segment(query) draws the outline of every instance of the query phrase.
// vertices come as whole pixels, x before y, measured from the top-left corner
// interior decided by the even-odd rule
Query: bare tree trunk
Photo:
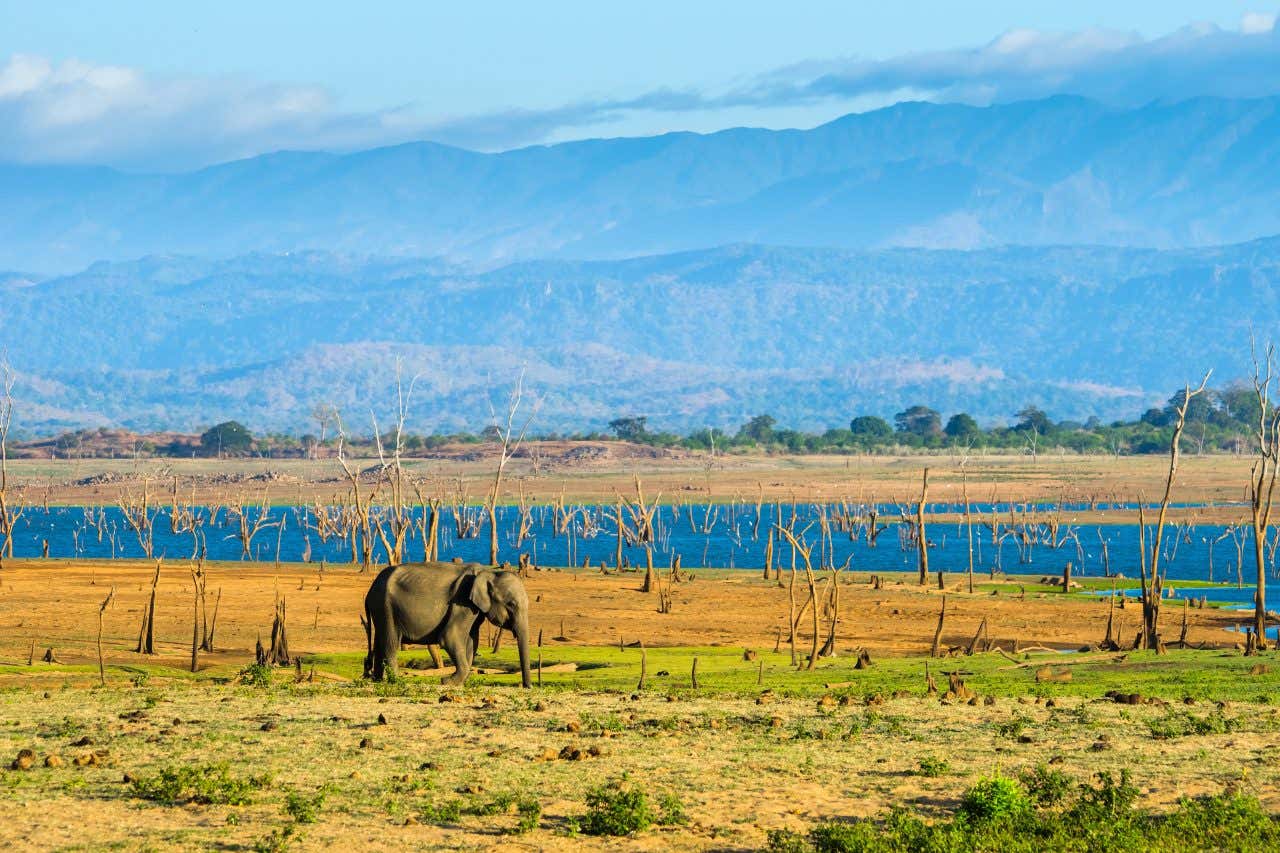
[[[920,499],[917,505],[917,515],[916,522],[918,555],[919,583],[922,587],[927,584],[929,574],[928,551],[928,543],[925,524],[925,506],[927,499],[929,470],[926,466],[923,472],[922,481],[922,489]]]

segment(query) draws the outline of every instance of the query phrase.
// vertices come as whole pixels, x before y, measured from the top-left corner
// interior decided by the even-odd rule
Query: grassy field
[[[324,849],[353,842],[381,849],[435,848],[592,849],[619,845],[583,832],[593,791],[628,788],[645,792],[657,823],[625,841],[633,849],[759,849],[776,828],[803,832],[825,821],[872,816],[899,805],[931,819],[945,819],[978,778],[1051,767],[1073,784],[1090,783],[1099,771],[1131,771],[1143,810],[1169,811],[1185,798],[1242,789],[1258,796],[1264,808],[1280,810],[1280,675],[1250,673],[1259,661],[1221,652],[1138,653],[1073,666],[1071,682],[1036,683],[1035,670],[1069,656],[1032,655],[1022,667],[995,653],[931,663],[945,692],[945,672],[961,670],[974,699],[926,693],[923,658],[885,659],[862,671],[838,657],[812,673],[791,671],[786,655],[765,654],[755,663],[719,648],[646,649],[648,676],[639,690],[640,650],[566,646],[544,660],[543,686],[527,692],[511,686],[513,675],[482,674],[464,690],[444,690],[433,677],[410,670],[395,684],[372,685],[348,678],[359,668],[355,654],[305,657],[301,683],[292,670],[261,671],[222,665],[192,676],[155,666],[112,667],[102,688],[92,667],[38,665],[0,670],[0,753],[7,762],[30,749],[33,767],[0,771],[0,844],[43,849]],[[1156,697],[1135,705],[1115,703],[1102,694],[1116,689]],[[511,665],[510,654],[481,657],[486,670]],[[691,688],[693,656],[699,660],[699,689]]]
[[[785,642],[773,652],[785,591],[749,572],[705,574],[677,586],[675,612],[661,615],[633,576],[562,571],[533,573],[534,623],[545,627],[535,689],[519,689],[514,648],[483,649],[467,689],[444,689],[424,650],[406,650],[397,682],[373,685],[360,679],[364,638],[354,617],[369,575],[334,566],[320,579],[314,566],[209,565],[210,576],[223,592],[216,651],[189,673],[191,579],[183,564],[166,567],[157,593],[157,656],[132,651],[152,565],[29,560],[7,564],[0,581],[0,843],[12,849],[317,850],[354,844],[373,849],[804,849],[804,837],[904,809],[931,827],[952,827],[985,778],[1036,791],[1049,779],[1093,803],[1100,773],[1131,773],[1135,815],[1157,815],[1181,847],[1151,838],[1125,849],[1193,847],[1198,832],[1182,829],[1187,799],[1228,793],[1269,813],[1280,812],[1280,654],[1245,658],[1223,627],[1237,617],[1211,609],[1190,611],[1194,649],[1154,652],[1014,651],[1013,640],[1000,639],[1000,651],[927,658],[942,593],[892,576],[879,591],[858,576],[847,576],[836,656],[797,670]],[[1066,595],[1032,577],[981,582],[973,594],[949,589],[944,649],[965,646],[981,618],[990,619],[992,636],[1074,650],[1100,639],[1108,605],[1084,590]],[[297,668],[264,669],[249,665],[277,594],[290,601]],[[104,616],[105,685],[100,685],[95,648],[96,607],[113,586],[115,604]],[[1164,632],[1175,636],[1182,610],[1168,607]],[[810,645],[806,619],[798,636],[801,658]],[[858,648],[871,650],[871,666],[857,668]],[[1062,806],[1036,807],[1052,823]],[[595,835],[604,828],[630,832],[623,838]],[[59,663],[38,660],[48,646]]]

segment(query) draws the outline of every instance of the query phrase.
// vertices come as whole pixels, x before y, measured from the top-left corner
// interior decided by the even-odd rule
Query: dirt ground
[[[584,447],[562,442],[511,462],[503,499],[514,502],[522,492],[529,501],[612,502],[618,494],[631,495],[638,476],[648,496],[682,502],[779,500],[908,502],[918,498],[923,468],[930,468],[930,502],[961,502],[966,487],[972,501],[1121,502],[1157,499],[1169,464],[1164,456],[1115,457],[1044,454],[1036,456],[797,456],[674,454],[633,453],[630,446],[599,441]],[[9,463],[16,488],[28,503],[113,504],[126,494],[139,496],[145,479],[153,500],[167,501],[176,477],[182,502],[221,503],[230,498],[284,502],[343,501],[348,489],[337,460],[186,459],[48,460],[20,459]],[[1205,522],[1232,522],[1244,517],[1243,492],[1251,461],[1247,456],[1184,456],[1175,483],[1174,501],[1229,505],[1174,513]],[[452,499],[462,493],[472,502],[482,501],[493,476],[492,450],[481,447],[439,458],[407,460],[406,467],[428,495]],[[1130,513],[1111,512],[1074,514],[1077,521],[1131,521]],[[375,460],[353,463],[368,468]]]
[[[651,646],[736,646],[772,649],[788,619],[790,575],[784,570],[783,582],[762,580],[759,572],[711,570],[695,573],[692,580],[673,585],[673,611],[659,614],[657,595],[640,592],[640,574],[551,570],[531,572],[526,584],[531,598],[531,629],[548,637],[564,636],[580,646],[643,642]],[[9,560],[0,572],[0,662],[26,662],[33,643],[38,655],[53,647],[56,658],[68,663],[96,661],[97,614],[102,602],[113,589],[114,599],[103,615],[103,649],[109,662],[136,663],[145,660],[134,652],[143,610],[149,599],[155,564],[136,561]],[[295,654],[363,651],[366,642],[358,619],[372,574],[347,567],[289,564],[208,563],[208,611],[216,605],[215,644],[220,651],[208,663],[249,660],[259,637],[269,637],[276,596],[285,599],[291,651]],[[1013,643],[1072,649],[1102,641],[1109,610],[1104,600],[1062,595],[1035,584],[1043,576],[1009,577],[993,584],[980,574],[975,593],[969,594],[964,576],[949,575],[942,644],[967,644],[985,618],[990,637]],[[881,590],[873,589],[866,573],[842,573],[838,647],[894,655],[928,653],[936,628],[943,595],[934,582],[921,588],[908,576],[885,576]],[[155,617],[159,662],[182,667],[189,661],[193,599],[192,563],[168,560],[161,568]],[[1209,609],[1186,611],[1189,643],[1232,646],[1237,638],[1224,629],[1245,620],[1240,613]],[[1116,612],[1119,635],[1134,635],[1142,617],[1133,602]],[[1184,610],[1170,603],[1162,611],[1163,634],[1171,640],[1179,635]],[[808,616],[799,619],[798,644],[804,649],[811,636]],[[808,599],[802,571],[794,590],[797,611]]]

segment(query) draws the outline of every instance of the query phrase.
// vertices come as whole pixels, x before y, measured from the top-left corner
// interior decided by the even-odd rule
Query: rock
[[[743,660],[746,661],[754,661],[758,658],[757,652],[751,649],[744,649]]]
[[[377,718],[377,723],[380,725],[386,725],[388,721],[386,716],[384,713],[380,713]]]
[[[428,761],[420,764],[418,769],[421,771],[433,771],[437,769],[437,766],[435,762]]]
[[[537,756],[535,760],[542,761],[553,761],[557,759],[559,755],[558,751],[552,747],[548,747],[538,756]]]
[[[983,698],[983,704],[986,706],[994,706],[996,703],[996,696],[988,695]]]
[[[44,764],[46,767],[55,768],[61,767],[64,763],[62,758],[55,754],[52,754],[45,757]]]
[[[532,710],[536,712],[544,712],[547,710],[547,706],[544,702],[538,701],[533,706]]]
[[[778,728],[782,727],[784,720],[779,716],[773,716],[770,721],[770,726],[773,728]]]
[[[578,761],[582,760],[584,756],[583,751],[578,747],[571,745],[567,745],[559,752],[558,757],[563,760]]]
[[[371,738],[365,737],[361,739],[359,744],[359,748],[363,749],[373,747],[373,742]]]
[[[90,737],[86,735],[71,743],[70,745],[74,747],[84,747],[93,745],[93,741]]]
[[[404,821],[404,826],[409,826],[418,825],[419,821],[416,817],[412,815],[408,815]]]
[[[11,768],[15,770],[28,770],[35,764],[35,755],[33,751],[29,749],[21,749],[11,764]]]
[[[608,754],[608,750],[600,745],[592,745],[587,750],[590,755],[594,757],[600,757]]]
[[[565,727],[566,732],[577,733],[581,731],[581,724],[577,721],[569,721]]]
[[[260,731],[272,731],[277,728],[277,724],[274,720],[270,720],[263,723],[260,727]]]

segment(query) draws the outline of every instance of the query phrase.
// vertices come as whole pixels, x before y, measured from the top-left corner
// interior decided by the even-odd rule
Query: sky
[[[750,2],[555,2],[291,2],[20,2],[0,0],[0,162],[105,164],[132,170],[186,169],[286,148],[345,151],[424,138],[485,151],[595,136],[649,135],[676,130],[708,132],[734,126],[811,127],[844,114],[913,99],[985,104],[1071,92],[1122,105],[1199,96],[1253,97],[1280,94],[1280,39],[1273,9],[1258,0],[1014,2]]]

